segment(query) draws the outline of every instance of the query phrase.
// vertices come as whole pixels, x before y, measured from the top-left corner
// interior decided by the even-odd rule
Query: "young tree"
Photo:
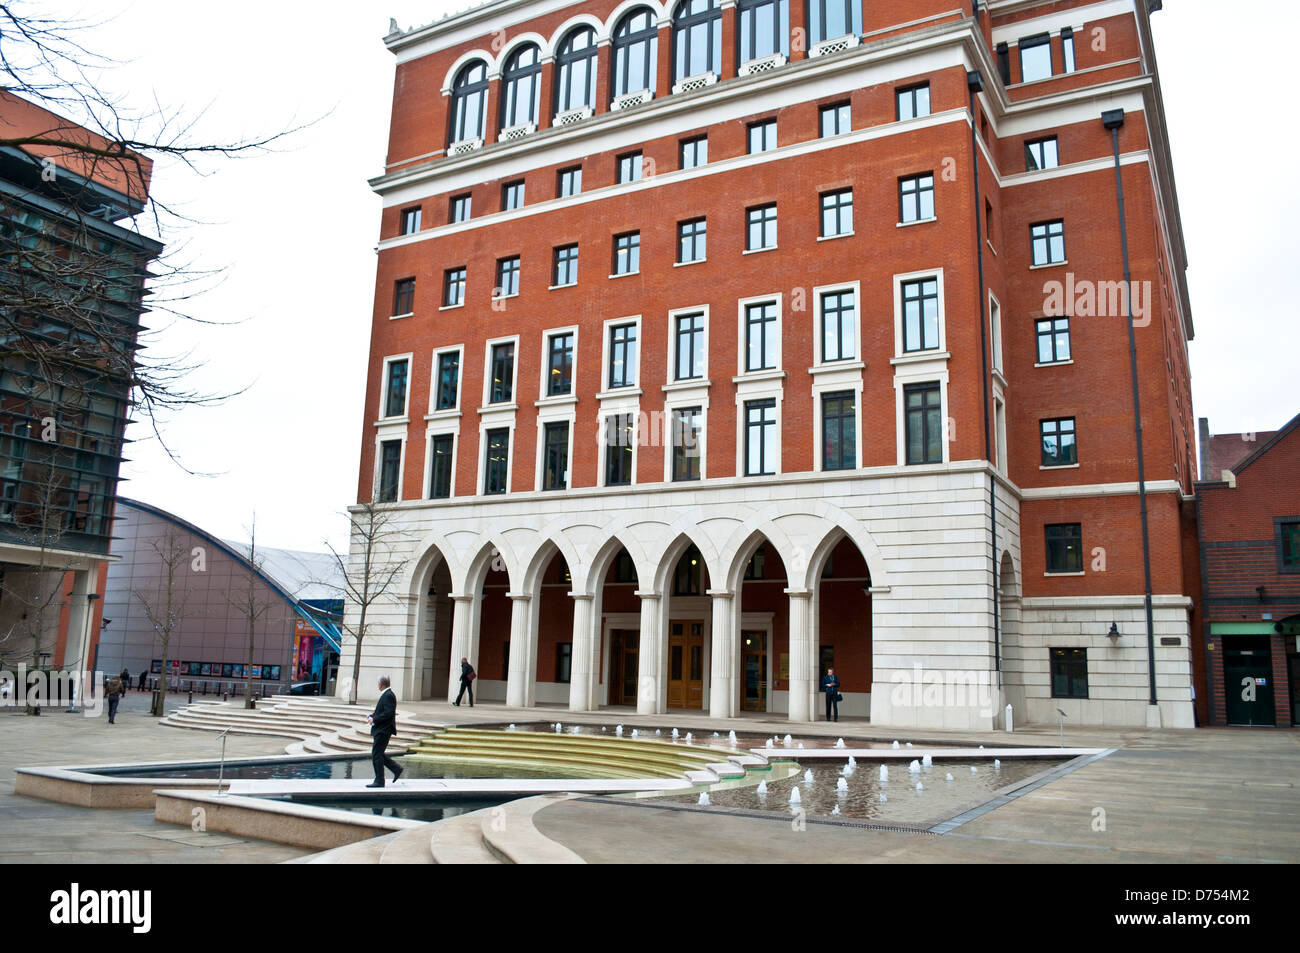
[[[258,594],[264,584],[259,583],[258,576],[262,571],[264,560],[258,555],[256,543],[256,518],[254,513],[252,524],[249,528],[248,564],[244,573],[244,585],[241,591],[228,596],[229,605],[243,617],[247,625],[248,639],[248,649],[245,700],[245,708],[255,707],[252,675],[255,657],[256,634],[259,622],[271,611],[275,603],[267,599],[259,598]]]
[[[341,588],[344,599],[355,604],[356,610],[355,622],[348,623],[349,613],[345,612],[342,628],[344,638],[352,637],[355,646],[348,698],[348,704],[357,704],[362,650],[368,630],[370,609],[380,600],[390,598],[407,565],[408,560],[396,554],[397,549],[407,538],[408,534],[396,525],[394,508],[391,504],[372,502],[377,493],[372,493],[372,501],[356,505],[348,512],[351,546],[351,559],[344,558],[327,540],[327,546],[339,566],[343,580]]]
[[[157,635],[162,662],[157,692],[151,712],[156,718],[165,715],[170,640],[185,618],[190,588],[187,584],[186,574],[197,569],[206,554],[192,550],[189,539],[184,539],[171,527],[165,536],[151,540],[150,545],[163,563],[163,580],[161,588],[157,593],[146,593],[136,588],[133,593],[142,606]]]

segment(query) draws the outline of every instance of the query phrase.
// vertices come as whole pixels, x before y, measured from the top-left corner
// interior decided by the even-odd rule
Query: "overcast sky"
[[[283,3],[182,4],[143,0],[102,7],[48,0],[39,7],[46,15],[81,13],[103,23],[81,37],[83,44],[124,62],[104,81],[129,105],[153,101],[197,117],[194,138],[215,141],[261,136],[319,117],[269,155],[210,164],[204,177],[163,162],[155,171],[153,192],[200,223],[168,236],[198,268],[225,269],[220,282],[188,308],[204,320],[236,322],[227,327],[173,325],[154,346],[161,354],[195,350],[206,366],[193,377],[194,387],[210,393],[248,387],[221,407],[187,409],[166,422],[166,439],[188,468],[215,476],[190,476],[169,461],[146,431],[134,426],[121,492],[174,512],[223,538],[244,538],[255,510],[260,545],[308,550],[347,543],[344,507],[355,500],[380,203],[365,182],[383,169],[392,91],[393,59],[381,43],[392,15],[404,29],[471,5],[465,2]],[[1172,0],[1153,20],[1190,266],[1188,274],[1197,337],[1191,346],[1195,413],[1209,418],[1214,432],[1276,429],[1300,409],[1294,397],[1296,307],[1287,288],[1296,271],[1297,163],[1284,74],[1300,25],[1296,4],[1282,0],[1239,0],[1229,9],[1208,0]]]

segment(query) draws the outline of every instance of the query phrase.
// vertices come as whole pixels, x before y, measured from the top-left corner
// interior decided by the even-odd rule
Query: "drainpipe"
[[[1119,130],[1124,122],[1124,109],[1112,109],[1102,113],[1102,123],[1111,133],[1119,215],[1126,307],[1137,462],[1144,576],[1144,602],[1147,638],[1149,687],[1149,706],[1157,705],[1149,534],[1144,471],[1142,428],[1139,397],[1138,370],[1132,310],[1132,288],[1128,250],[1124,197],[1122,182],[1119,147]]]
[[[992,549],[992,594],[994,629],[994,661],[999,688],[1001,684],[1000,639],[999,572],[996,497],[996,478],[992,469],[990,413],[990,395],[991,387],[988,332],[985,315],[986,287],[983,260],[982,198],[979,174],[979,154],[975,116],[975,95],[983,89],[982,76],[978,70],[968,71],[968,101],[971,130],[972,157],[978,290],[977,311],[981,340],[984,456],[989,466],[989,495]]]

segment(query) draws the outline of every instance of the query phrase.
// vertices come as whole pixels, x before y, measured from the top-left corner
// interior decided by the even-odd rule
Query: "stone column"
[[[513,707],[530,707],[533,703],[533,662],[531,621],[530,616],[531,598],[529,594],[510,593],[509,597],[512,601],[511,623],[510,660],[507,684],[507,704]]]
[[[450,652],[451,656],[448,680],[448,701],[454,701],[460,689],[460,658],[465,657],[477,668],[476,645],[471,645],[472,623],[476,598],[474,595],[452,594],[453,614]]]
[[[569,711],[589,711],[596,707],[594,694],[599,661],[596,657],[592,613],[594,596],[586,593],[569,593],[574,601]]]
[[[734,593],[723,590],[709,590],[708,595],[712,596],[711,671],[709,712],[711,717],[720,718],[734,717],[735,700],[734,655]]]
[[[789,599],[789,649],[790,657],[789,708],[789,720],[799,722],[816,721],[816,711],[812,704],[814,689],[816,645],[812,637],[812,628],[810,624],[810,595],[807,591],[786,589]]]
[[[82,704],[93,688],[94,676],[90,669],[90,643],[93,614],[91,602],[91,570],[78,570],[73,572],[73,583],[69,597],[69,608],[68,623],[63,651],[63,667],[65,671],[69,669],[69,657],[75,652],[76,667],[73,672],[86,675],[74,674],[72,683],[75,694],[73,706]],[[65,584],[61,577],[57,582],[60,588]]]
[[[638,668],[637,714],[657,714],[660,683],[662,654],[659,636],[660,628],[660,593],[653,591],[639,591],[635,594],[641,598]]]

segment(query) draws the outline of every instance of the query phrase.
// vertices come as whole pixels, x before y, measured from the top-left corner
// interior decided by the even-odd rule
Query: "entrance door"
[[[1225,636],[1224,659],[1226,711],[1228,725],[1276,725],[1275,716],[1270,642],[1269,636]]]
[[[694,621],[671,621],[669,635],[669,671],[667,701],[668,707],[699,709],[703,708],[703,623]]]
[[[638,671],[639,630],[611,630],[610,679],[610,705],[631,705],[636,703]]]
[[[742,636],[743,643],[742,656],[742,664],[744,692],[742,699],[742,710],[751,711],[767,711],[766,646],[766,631],[743,631]]]

